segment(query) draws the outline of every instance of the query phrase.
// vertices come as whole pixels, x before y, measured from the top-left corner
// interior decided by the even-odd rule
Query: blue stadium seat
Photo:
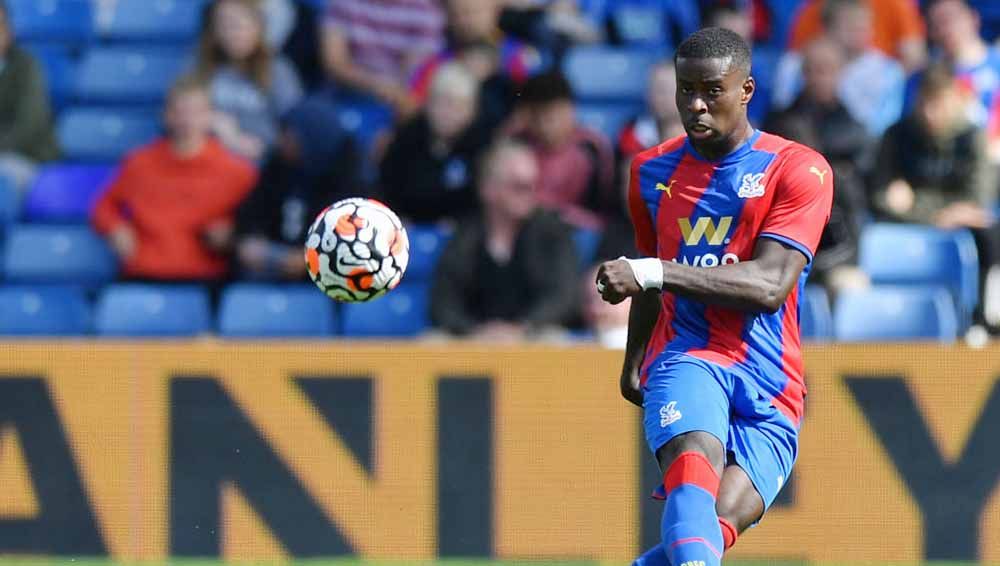
[[[71,164],[56,164],[42,167],[31,189],[26,195],[23,207],[22,215],[25,220],[31,222],[86,222],[94,204],[115,172],[115,167],[109,165]]]
[[[90,306],[81,287],[70,285],[34,285],[30,286],[12,286],[0,287],[0,335],[11,336],[73,336],[86,334],[90,331],[91,317]]]
[[[93,27],[92,0],[7,0],[15,34],[22,40],[35,40],[76,42],[80,43],[88,41],[92,37]]]
[[[6,229],[16,221],[19,215],[19,202],[20,198],[19,191],[14,187],[13,182],[0,174],[0,242],[2,242]]]
[[[206,290],[197,286],[181,286],[146,284],[114,284],[105,288],[98,298],[95,317],[95,325],[97,334],[107,336],[132,336],[187,337],[207,332],[211,326],[209,299]]]
[[[406,227],[410,248],[409,264],[404,275],[404,281],[411,282],[423,282],[431,279],[439,257],[450,238],[450,233],[434,225],[413,224]]]
[[[112,162],[120,160],[127,153],[152,141],[161,134],[159,119],[156,115],[135,111],[95,108],[72,108],[62,113],[57,124],[57,133],[63,152],[67,159],[78,161],[101,162]]]
[[[823,287],[811,285],[806,287],[799,301],[799,319],[801,336],[804,341],[827,341],[833,337],[833,318],[831,310],[829,296]]]
[[[591,129],[602,133],[613,143],[617,142],[621,130],[628,121],[640,113],[642,107],[638,104],[592,103],[578,103],[576,107],[576,115],[581,124]]]
[[[37,43],[24,46],[37,58],[44,72],[51,104],[57,111],[65,106],[71,99],[76,81],[76,61],[69,46],[59,43]]]
[[[97,21],[97,33],[103,39],[119,41],[165,42],[186,42],[193,39],[198,32],[205,3],[204,0],[165,0],[143,1],[117,1],[110,11]]]
[[[621,41],[627,44],[656,47],[665,46],[668,41],[668,31],[666,27],[667,16],[661,6],[651,5],[625,4],[614,8],[611,14],[611,18]]]
[[[4,244],[2,258],[3,276],[7,281],[19,283],[62,283],[89,286],[101,285],[114,279],[117,271],[117,260],[102,238],[93,232],[88,226],[76,225],[15,225],[10,230]]]
[[[961,314],[960,321],[964,327],[971,322],[971,315],[978,303],[979,269],[977,252],[974,239],[967,230],[946,231],[927,226],[917,225],[877,223],[865,228],[861,236],[859,264],[875,284],[890,285],[945,285],[952,293]]]
[[[335,330],[334,302],[323,294],[313,285],[285,285],[235,284],[225,290],[222,297],[218,319],[219,332],[222,336],[235,337],[324,337],[333,335]]]
[[[571,84],[576,97],[584,101],[623,101],[638,102],[644,98],[649,67],[659,59],[659,55],[649,50],[622,49],[600,46],[580,46],[571,49],[567,54],[563,63],[563,70]]]
[[[573,237],[580,271],[584,271],[591,266],[595,259],[602,236],[602,232],[585,228],[576,228],[573,233]]]
[[[91,48],[83,57],[77,69],[75,91],[75,97],[90,104],[101,103],[161,105],[168,89],[183,69],[185,53],[173,50],[123,47],[111,47]]]
[[[954,342],[959,332],[957,314],[952,297],[946,288],[938,286],[874,286],[868,290],[842,292],[837,299],[834,311],[834,323],[835,337],[841,341],[867,342],[876,341],[910,341],[933,340],[944,342]]]
[[[363,155],[367,155],[371,149],[375,139],[378,134],[392,125],[393,117],[391,109],[383,105],[373,102],[357,101],[343,103],[338,111],[342,128],[355,139]]]
[[[413,282],[406,283],[404,278],[404,283],[383,297],[365,303],[345,304],[342,309],[343,327],[343,335],[350,337],[412,337],[418,335],[428,327],[429,285]]]

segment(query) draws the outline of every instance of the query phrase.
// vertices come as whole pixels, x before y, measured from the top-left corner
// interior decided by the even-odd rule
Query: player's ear
[[[756,87],[755,79],[751,76],[749,74],[742,84],[741,103],[744,105],[750,104],[749,103],[755,93]]]

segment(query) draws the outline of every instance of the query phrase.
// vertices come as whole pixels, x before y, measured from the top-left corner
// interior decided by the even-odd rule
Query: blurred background
[[[982,0],[0,0],[0,391],[0,555],[132,561],[181,556],[256,561],[338,556],[370,561],[546,559],[568,564],[625,563],[657,539],[658,508],[644,494],[660,480],[640,442],[638,414],[616,397],[629,306],[602,303],[591,284],[599,262],[635,253],[624,200],[631,157],[683,131],[674,104],[673,50],[688,34],[706,25],[732,28],[751,43],[757,89],[748,112],[755,126],[811,146],[828,158],[836,179],[833,211],[799,306],[811,392],[800,461],[776,509],[733,550],[737,558],[769,564],[811,562],[919,563],[925,559],[1000,562],[1000,454],[991,435],[1000,431],[1000,224],[1000,46],[1000,2]],[[365,304],[335,304],[309,283],[302,251],[303,235],[320,209],[349,195],[377,198],[398,213],[409,231],[411,262],[401,285],[384,298]]]

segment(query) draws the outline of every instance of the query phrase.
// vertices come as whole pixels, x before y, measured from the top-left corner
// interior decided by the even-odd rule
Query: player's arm
[[[643,402],[643,397],[640,385],[640,371],[647,345],[660,312],[661,306],[659,293],[654,290],[650,290],[633,296],[630,306],[628,329],[628,335],[625,353],[625,359],[620,380],[620,388],[622,396],[631,403],[641,407]]]

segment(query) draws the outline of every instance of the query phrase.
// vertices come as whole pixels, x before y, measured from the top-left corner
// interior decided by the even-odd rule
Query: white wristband
[[[635,278],[637,282],[643,290],[656,289],[662,289],[663,283],[663,267],[660,260],[655,258],[630,259],[623,257],[618,259],[624,259],[631,267]]]

